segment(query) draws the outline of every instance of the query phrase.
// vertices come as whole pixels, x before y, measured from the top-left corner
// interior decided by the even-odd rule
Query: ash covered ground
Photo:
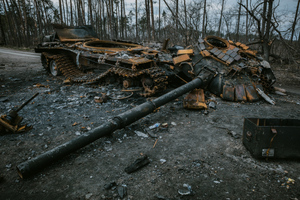
[[[19,105],[37,92],[41,93],[18,114],[24,118],[23,123],[33,125],[33,130],[20,134],[6,134],[0,136],[0,199],[142,199],[295,199],[300,199],[300,167],[299,160],[266,159],[254,159],[242,144],[243,118],[281,118],[300,119],[300,89],[297,81],[292,85],[280,85],[289,91],[287,96],[271,95],[277,103],[273,106],[264,101],[252,103],[243,103],[227,102],[215,97],[216,109],[209,108],[208,113],[184,109],[182,105],[183,96],[161,107],[158,112],[151,114],[123,129],[115,132],[109,137],[102,138],[62,159],[28,179],[20,179],[16,170],[17,165],[103,124],[110,118],[146,101],[147,99],[136,95],[124,100],[108,99],[107,103],[102,104],[94,102],[94,97],[104,92],[116,97],[121,89],[113,85],[105,86],[96,86],[76,84],[70,85],[63,84],[63,77],[51,77],[43,69],[38,56],[32,53],[27,53],[27,57],[0,53],[0,113],[5,114],[13,107]],[[132,174],[127,174],[124,169],[143,155],[147,155],[151,163]],[[168,123],[168,127],[160,127],[152,130],[151,134],[158,138],[149,137],[146,129],[156,123]],[[279,70],[280,79],[277,84],[284,84],[285,78]],[[103,186],[114,182],[115,186],[107,190]],[[135,133],[144,132],[147,137]]]

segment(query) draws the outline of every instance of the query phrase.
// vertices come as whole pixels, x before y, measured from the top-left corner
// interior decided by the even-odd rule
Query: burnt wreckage
[[[219,37],[209,36],[203,39],[200,38],[194,45],[171,53],[166,50],[165,46],[160,50],[133,43],[118,41],[107,41],[99,40],[93,31],[90,26],[69,27],[55,26],[55,34],[46,37],[45,42],[39,44],[35,51],[41,53],[41,60],[45,69],[54,76],[62,74],[71,82],[107,84],[119,82],[125,88],[138,87],[142,87],[143,91],[139,94],[146,97],[151,96],[166,89],[168,83],[175,79],[182,83],[191,81],[197,76],[204,67],[215,71],[215,76],[210,83],[205,89],[220,97],[225,100],[250,102],[259,100],[260,94],[274,90],[272,86],[276,80],[268,62],[257,56],[255,51],[252,50],[244,44],[223,39]],[[194,94],[199,96],[203,96],[204,92],[199,91]],[[193,101],[193,95],[188,101]]]
[[[43,65],[54,76],[61,72],[71,81],[78,82],[108,82],[112,80],[121,82],[126,89],[132,86],[142,86],[144,90],[140,95],[145,96],[150,96],[165,89],[171,76],[179,77],[187,83],[155,99],[146,102],[112,118],[100,126],[81,135],[17,166],[18,172],[21,178],[25,178],[48,166],[55,161],[87,145],[102,137],[108,136],[116,130],[121,129],[127,126],[151,113],[161,106],[175,99],[188,92],[194,91],[186,97],[187,108],[193,108],[206,107],[203,102],[204,94],[203,90],[197,88],[204,88],[226,100],[235,101],[247,101],[251,102],[259,99],[258,91],[265,95],[264,91],[269,91],[273,90],[272,84],[276,81],[268,63],[256,56],[256,52],[249,49],[246,45],[225,40],[219,37],[209,36],[204,39],[199,39],[193,48],[178,50],[176,54],[169,54],[163,47],[161,51],[136,44],[120,42],[98,40],[88,26],[71,28],[57,28],[54,36],[36,48],[36,52],[41,52]],[[93,67],[94,73],[90,73],[91,67]]]

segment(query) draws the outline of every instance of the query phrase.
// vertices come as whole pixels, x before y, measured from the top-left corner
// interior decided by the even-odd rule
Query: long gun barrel
[[[46,152],[30,160],[24,162],[18,165],[17,168],[18,173],[21,178],[25,178],[35,173],[49,165],[55,161],[85,146],[91,143],[100,138],[108,135],[114,132],[115,130],[123,128],[128,125],[136,121],[153,112],[157,108],[167,103],[192,90],[198,88],[206,86],[213,77],[214,76],[214,72],[208,69],[204,68],[201,72],[199,76],[190,82],[152,101],[148,101],[111,119],[111,120],[96,128],[80,136],[69,141]]]

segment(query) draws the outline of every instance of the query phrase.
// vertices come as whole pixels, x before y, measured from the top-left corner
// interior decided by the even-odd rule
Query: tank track
[[[94,83],[103,81],[107,78],[115,76],[116,77],[121,77],[127,79],[140,79],[140,80],[144,77],[151,78],[154,84],[150,87],[143,84],[144,90],[140,95],[146,97],[151,96],[158,92],[165,90],[168,83],[168,76],[166,76],[164,71],[158,67],[154,67],[148,68],[141,70],[134,71],[128,68],[117,66],[112,67],[106,71],[100,74],[90,73],[85,73],[78,69],[72,60],[72,59],[65,55],[59,54],[52,55],[48,53],[43,53],[47,60],[47,66],[53,58],[56,63],[58,68],[65,77],[74,82],[81,83]]]

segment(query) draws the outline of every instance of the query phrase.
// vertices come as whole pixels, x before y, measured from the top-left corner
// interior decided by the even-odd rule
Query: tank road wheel
[[[146,97],[153,95],[155,92],[155,88],[154,84],[155,85],[153,81],[154,80],[149,77],[143,77],[141,80],[143,88],[144,88],[144,93],[142,93],[139,95]]]
[[[55,60],[51,60],[50,63],[49,67],[50,69],[50,73],[54,76],[59,76],[61,74],[59,70],[58,71],[58,67]]]
[[[44,54],[41,54],[41,62],[44,69],[49,73],[50,73],[49,65],[48,61],[49,63],[49,61]]]

